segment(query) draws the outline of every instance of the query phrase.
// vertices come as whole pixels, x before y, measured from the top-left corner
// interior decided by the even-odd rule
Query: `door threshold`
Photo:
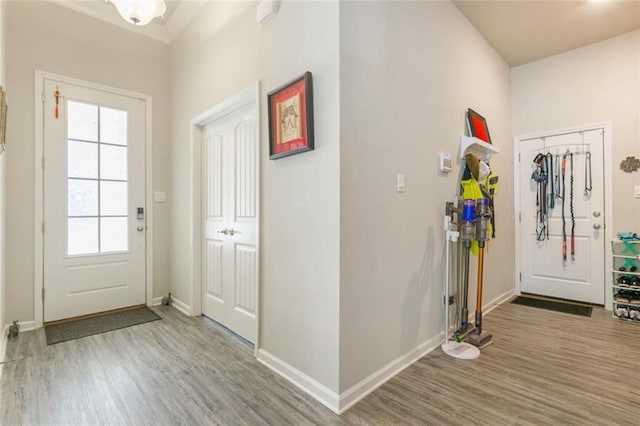
[[[83,315],[64,319],[47,322],[44,323],[44,326],[48,326],[66,323],[97,317],[130,310],[142,308],[148,306],[145,304],[138,304],[140,305],[135,305],[111,310],[88,314]]]

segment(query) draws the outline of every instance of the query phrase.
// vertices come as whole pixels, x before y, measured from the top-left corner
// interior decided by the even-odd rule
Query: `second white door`
[[[257,258],[258,164],[258,146],[256,108],[254,104],[205,126],[202,133],[203,183],[203,215],[202,304],[203,313],[252,343],[256,338],[257,270]]]
[[[589,131],[577,132],[520,141],[520,203],[521,291],[541,295],[603,305],[605,288],[604,261],[605,251],[604,228],[605,218],[604,203],[603,142],[604,128]],[[548,220],[540,222],[538,212],[540,208],[540,198],[537,194],[538,185],[531,177],[536,168],[533,160],[538,154],[549,155],[553,161],[554,187],[558,189],[554,207],[549,209]],[[562,159],[565,155],[565,173],[562,179]],[[566,238],[566,258],[563,259],[563,242]],[[563,210],[562,187],[563,180],[565,185]],[[572,227],[574,243],[572,251]],[[573,185],[573,198],[570,192]]]

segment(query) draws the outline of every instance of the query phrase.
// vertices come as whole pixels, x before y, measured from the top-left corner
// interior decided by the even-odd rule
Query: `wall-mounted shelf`
[[[480,160],[486,161],[490,159],[492,155],[499,153],[499,149],[495,147],[495,146],[475,137],[471,137],[462,135],[460,140],[461,146],[461,158],[464,159],[467,153],[472,153]]]

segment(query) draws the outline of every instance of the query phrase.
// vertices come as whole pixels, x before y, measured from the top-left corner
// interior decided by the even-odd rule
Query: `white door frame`
[[[42,296],[44,281],[44,236],[42,232],[44,219],[44,174],[43,167],[44,145],[44,113],[43,109],[44,87],[44,81],[48,79],[96,90],[141,100],[145,103],[145,183],[146,223],[147,228],[146,237],[145,275],[146,279],[146,305],[153,305],[153,222],[152,147],[152,97],[147,95],[72,78],[42,71],[36,69],[35,74],[34,109],[35,113],[35,146],[34,150],[35,188],[34,211],[34,327],[39,328],[43,326],[43,301]]]
[[[194,254],[193,263],[193,278],[191,296],[191,315],[198,316],[202,314],[202,243],[203,239],[202,230],[202,162],[201,158],[202,148],[202,134],[205,126],[249,105],[254,104],[256,109],[257,157],[256,165],[257,187],[257,217],[256,246],[257,254],[256,313],[256,340],[254,346],[254,354],[257,358],[260,336],[260,311],[261,285],[260,263],[261,197],[261,180],[260,167],[261,149],[260,90],[260,83],[256,82],[245,89],[217,104],[213,107],[198,115],[191,120],[191,160],[193,172],[193,209],[192,213],[193,233],[192,237]]]
[[[609,243],[612,238],[612,193],[613,189],[612,178],[612,121],[552,131],[540,132],[518,136],[513,138],[514,149],[513,168],[513,197],[514,221],[515,225],[514,230],[515,258],[514,279],[515,285],[514,294],[521,295],[521,281],[520,277],[521,269],[520,224],[520,169],[519,165],[520,149],[520,141],[548,137],[558,135],[590,131],[600,129],[604,130],[603,141],[604,167],[603,174],[605,182],[604,195],[604,205],[605,209],[604,222],[605,227],[604,232],[605,255],[604,274],[605,309],[611,310],[612,304],[612,294],[609,283],[610,272],[612,267],[611,247]]]

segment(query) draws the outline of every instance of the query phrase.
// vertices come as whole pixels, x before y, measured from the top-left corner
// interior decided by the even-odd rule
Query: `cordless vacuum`
[[[457,334],[464,335],[472,325],[468,322],[469,313],[468,308],[469,274],[469,266],[471,245],[475,238],[475,231],[477,218],[475,210],[476,208],[476,200],[472,199],[465,199],[458,202],[463,206],[458,208],[461,212],[459,218],[460,238],[464,244],[463,249],[463,261],[462,292],[462,297],[460,321],[460,328]]]
[[[484,249],[488,234],[488,224],[491,219],[491,212],[488,198],[479,198],[476,203],[476,237],[479,249],[478,256],[477,281],[477,291],[475,321],[475,329],[467,336],[466,341],[471,344],[479,348],[483,348],[489,345],[492,341],[492,334],[482,330],[482,302],[483,280]]]

